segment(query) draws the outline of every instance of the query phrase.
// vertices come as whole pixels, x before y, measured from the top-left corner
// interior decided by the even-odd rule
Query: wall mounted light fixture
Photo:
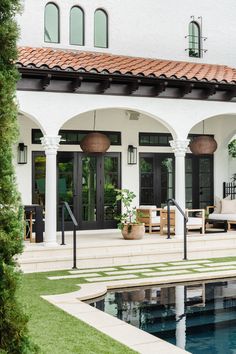
[[[132,165],[137,164],[137,148],[132,145],[128,145],[127,157],[127,161],[129,165]]]
[[[27,164],[27,146],[23,143],[19,143],[18,145],[17,154],[18,152],[17,157],[17,163],[20,164]]]

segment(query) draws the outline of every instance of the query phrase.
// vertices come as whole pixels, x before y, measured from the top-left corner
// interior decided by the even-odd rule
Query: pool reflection
[[[113,291],[108,293],[105,298],[99,300],[91,305],[139,328],[174,344],[195,354],[216,353],[235,353],[236,345],[236,280],[229,281],[218,281],[207,283],[179,285],[175,286],[140,288]]]

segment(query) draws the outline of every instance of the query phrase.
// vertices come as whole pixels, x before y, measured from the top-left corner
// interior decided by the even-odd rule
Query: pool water
[[[217,281],[205,283],[178,285],[176,286],[136,288],[114,291],[110,292],[103,298],[98,300],[90,304],[110,314],[155,336],[159,337],[188,351],[194,354],[236,354],[236,280],[228,280],[226,281]]]

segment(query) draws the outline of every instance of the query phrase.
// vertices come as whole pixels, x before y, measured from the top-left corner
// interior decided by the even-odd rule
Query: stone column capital
[[[61,137],[62,136],[48,136],[46,135],[41,138],[41,143],[43,146],[46,154],[49,155],[53,155],[57,154],[57,150],[58,150]]]
[[[181,140],[177,139],[175,140],[171,140],[170,143],[172,149],[176,157],[184,157],[186,153],[190,140],[189,139]]]

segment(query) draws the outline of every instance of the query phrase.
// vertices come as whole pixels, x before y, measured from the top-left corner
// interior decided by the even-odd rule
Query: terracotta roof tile
[[[236,83],[236,69],[223,65],[206,64],[198,63],[175,61],[155,59],[132,57],[103,53],[99,53],[74,51],[70,51],[48,48],[42,48],[20,47],[17,65],[21,67],[35,66],[35,68],[39,68],[47,66],[50,69],[56,69],[63,70],[70,69],[76,71],[94,72],[95,71],[99,73],[106,72],[110,74],[119,73],[123,75],[140,75],[147,76],[172,78],[203,81],[210,81],[232,83]]]

